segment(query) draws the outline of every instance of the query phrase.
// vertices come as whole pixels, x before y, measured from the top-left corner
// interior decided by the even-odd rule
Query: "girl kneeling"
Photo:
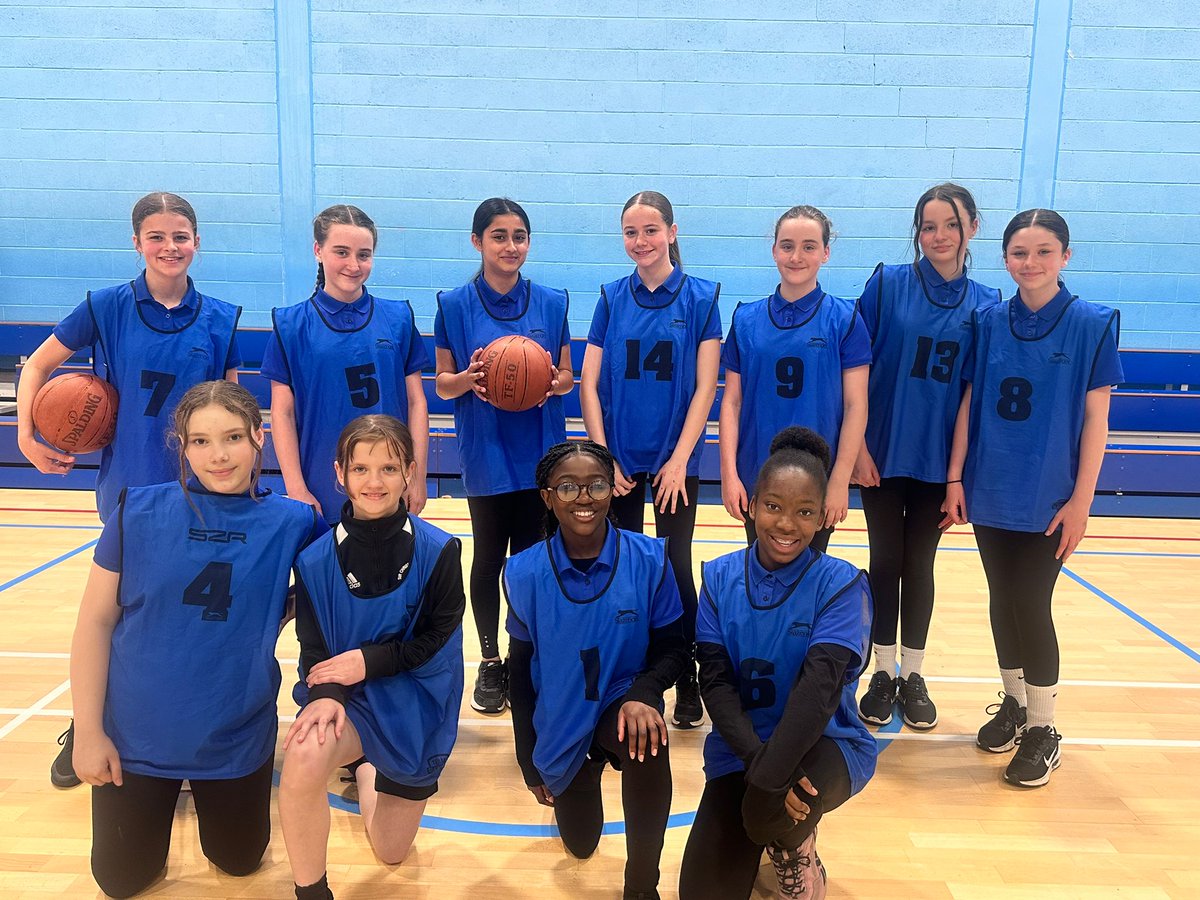
[[[697,630],[701,690],[715,725],[704,746],[706,784],[684,854],[680,886],[680,900],[745,898],[750,895],[764,846],[776,870],[779,898],[824,897],[827,879],[815,847],[817,822],[863,788],[875,769],[876,743],[857,716],[854,689],[869,652],[872,599],[864,571],[809,547],[821,527],[830,459],[828,445],[812,431],[792,426],[776,435],[748,506],[757,539],[750,547],[721,557],[704,566]]]
[[[331,898],[325,874],[330,819],[325,787],[333,771],[345,765],[354,772],[366,831],[377,856],[390,866],[402,862],[410,849],[428,798],[438,790],[438,778],[456,739],[463,678],[461,621],[465,605],[458,540],[409,513],[403,500],[416,471],[411,434],[401,422],[387,415],[368,415],[354,420],[344,428],[337,443],[336,476],[348,497],[335,530],[308,550],[297,563],[297,635],[301,644],[300,677],[293,696],[304,707],[285,739],[279,803],[283,829],[298,898]]]
[[[535,479],[548,511],[547,530],[558,529],[544,542],[513,556],[505,567],[504,586],[509,607],[511,693],[517,755],[526,783],[540,804],[553,807],[564,845],[574,857],[589,857],[598,844],[604,820],[599,780],[607,762],[622,771],[622,799],[626,822],[625,899],[657,900],[660,859],[672,792],[666,725],[662,716],[663,694],[678,678],[687,656],[682,635],[682,606],[664,541],[616,528],[607,520],[614,481],[614,460],[608,449],[591,441],[558,443],[539,462]]]

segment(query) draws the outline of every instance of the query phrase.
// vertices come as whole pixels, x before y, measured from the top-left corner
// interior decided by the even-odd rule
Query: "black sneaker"
[[[1004,778],[1008,783],[1025,787],[1035,787],[1045,785],[1049,781],[1051,773],[1062,763],[1059,745],[1062,736],[1051,726],[1038,726],[1025,730],[1023,735],[1016,738],[1018,749],[1005,771]]]
[[[1011,696],[1001,693],[1002,703],[989,705],[985,711],[994,717],[979,729],[977,736],[977,746],[986,751],[996,753],[1005,752],[1013,748],[1024,731],[1028,712]]]
[[[477,711],[490,714],[498,714],[503,712],[507,703],[507,668],[504,662],[499,660],[483,661],[479,666],[477,678],[472,698],[471,705]]]
[[[897,696],[900,680],[892,677],[886,672],[881,670],[876,672],[871,679],[867,690],[859,702],[859,715],[862,720],[870,724],[881,726],[889,724],[893,716],[893,708]]]
[[[926,730],[933,728],[937,723],[938,719],[936,707],[929,698],[924,678],[919,673],[911,673],[907,680],[898,679],[898,698],[904,722],[913,729]]]
[[[73,719],[67,730],[60,735],[57,741],[62,748],[51,765],[50,772],[50,779],[53,785],[60,788],[69,788],[77,786],[83,782],[76,774],[73,767]]]
[[[686,673],[676,684],[676,700],[673,715],[673,723],[677,728],[688,729],[699,726],[703,721],[703,710],[698,685],[694,671]]]

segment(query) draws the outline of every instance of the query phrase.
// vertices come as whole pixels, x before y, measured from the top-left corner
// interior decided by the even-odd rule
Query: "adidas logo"
[[[354,574],[348,571],[345,575],[345,579],[348,587],[352,590],[360,588],[361,584]]]
[[[639,619],[639,615],[637,611],[632,609],[619,609],[614,620],[617,624],[629,624],[636,623]]]

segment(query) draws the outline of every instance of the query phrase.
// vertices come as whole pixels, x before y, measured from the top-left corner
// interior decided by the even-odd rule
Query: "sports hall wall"
[[[1200,19],[1193,0],[992,0],[729,2],[526,0],[98,0],[0,0],[0,320],[57,321],[88,289],[129,278],[138,270],[127,216],[134,199],[153,188],[177,191],[192,200],[201,218],[202,254],[192,273],[203,290],[245,306],[244,325],[266,326],[271,307],[305,298],[313,285],[310,217],[330,202],[357,202],[381,225],[373,291],[412,300],[422,329],[431,330],[434,293],[470,278],[478,261],[467,238],[472,210],[485,196],[512,195],[530,211],[535,235],[526,274],[572,292],[572,331],[585,334],[598,284],[630,268],[617,232],[621,203],[638,188],[660,189],[675,202],[685,266],[721,282],[725,325],[736,301],[768,294],[776,280],[768,249],[774,218],[792,203],[812,202],[829,212],[840,235],[821,282],[831,292],[855,296],[876,262],[912,258],[907,236],[912,204],[925,186],[950,178],[971,187],[981,204],[984,231],[972,245],[977,278],[1012,290],[999,259],[999,232],[1020,207],[1053,206],[1068,218],[1075,242],[1067,282],[1077,294],[1122,308],[1124,347],[1200,348]]]

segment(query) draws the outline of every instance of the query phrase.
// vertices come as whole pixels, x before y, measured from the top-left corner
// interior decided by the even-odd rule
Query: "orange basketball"
[[[50,445],[63,452],[71,454],[86,454],[105,447],[112,441],[116,426],[118,399],[117,391],[104,380],[90,373],[76,372],[57,376],[46,383],[36,395],[32,412],[35,428]]]
[[[552,362],[549,353],[536,341],[520,335],[507,335],[494,340],[483,351],[483,383],[487,399],[499,409],[516,412],[527,410],[539,404],[550,389]]]

